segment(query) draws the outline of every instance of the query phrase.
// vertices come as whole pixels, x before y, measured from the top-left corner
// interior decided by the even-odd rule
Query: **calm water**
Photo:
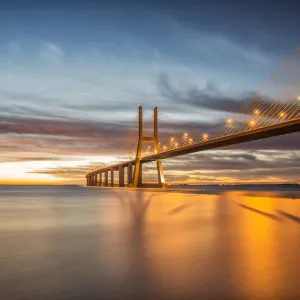
[[[300,299],[300,196],[298,191],[288,195],[278,192],[263,192],[223,191],[219,193],[200,194],[178,191],[132,191],[124,189],[96,189],[80,187],[0,187],[0,299],[193,299]]]

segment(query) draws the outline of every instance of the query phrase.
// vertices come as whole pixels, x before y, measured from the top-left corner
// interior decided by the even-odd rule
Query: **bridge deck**
[[[142,163],[145,163],[168,158],[176,157],[182,155],[223,147],[237,144],[252,141],[286,134],[295,132],[300,131],[300,119],[295,119],[297,120],[293,120],[255,129],[250,130],[245,132],[237,133],[218,138],[212,139],[206,142],[199,143],[175,149],[145,157],[142,159]],[[85,175],[90,175],[94,174],[108,170],[114,169],[115,170],[122,166],[126,167],[130,164],[135,164],[135,160],[131,160],[117,164],[93,170]]]

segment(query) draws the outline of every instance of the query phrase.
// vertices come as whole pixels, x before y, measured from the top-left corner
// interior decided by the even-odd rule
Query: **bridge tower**
[[[142,107],[143,106],[139,105],[139,131],[138,142],[136,154],[134,173],[132,187],[142,187],[143,183],[142,176],[142,165],[141,161],[142,157],[142,146],[143,142],[153,142],[154,144],[155,153],[159,153],[158,134],[158,109],[156,106],[154,109],[154,136],[143,136],[143,112]],[[158,176],[158,183],[155,187],[164,187],[165,183],[161,159],[156,161]]]

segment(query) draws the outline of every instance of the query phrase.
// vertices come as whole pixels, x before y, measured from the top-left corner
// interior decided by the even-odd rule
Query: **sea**
[[[180,186],[162,189],[92,188],[81,186],[0,186],[0,300],[37,299],[75,299],[256,299],[300,299],[300,190],[298,186],[191,187],[187,188]]]

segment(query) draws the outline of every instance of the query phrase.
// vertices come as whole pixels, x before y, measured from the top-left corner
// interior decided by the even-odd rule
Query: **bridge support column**
[[[138,175],[139,173],[138,178],[138,184],[139,182],[138,186],[141,186],[143,181],[143,178],[142,173],[143,167],[142,163],[140,163],[139,170]]]
[[[154,141],[156,153],[159,153],[160,151],[158,141],[158,111],[157,107],[155,107],[154,112]],[[158,178],[158,182],[159,186],[163,187],[165,185],[165,181],[164,177],[162,164],[161,160],[157,160],[156,162],[157,166]]]
[[[158,141],[158,110],[155,106],[154,113],[154,132],[153,136],[147,136],[143,135],[143,119],[142,108],[143,107],[139,106],[139,129],[138,143],[136,153],[136,157],[134,161],[128,162],[127,169],[127,186],[132,187],[143,187],[143,179],[142,172],[143,166],[141,165],[150,161],[156,161],[157,169],[158,180],[158,184],[149,184],[146,186],[161,187],[165,186],[165,181],[163,171],[162,162],[157,158],[166,156],[164,154],[160,155],[154,155],[151,157],[142,157],[142,146],[143,142],[150,142],[154,143],[155,154],[160,154],[160,149]],[[105,167],[92,171],[87,177],[87,186],[109,186],[108,174],[109,170],[111,173],[110,184],[113,188],[114,184],[114,170],[119,171],[119,186],[125,186],[124,177],[124,164],[120,165],[114,165],[109,167]],[[104,181],[102,181],[102,174],[104,171]],[[134,171],[132,170],[134,165]],[[97,179],[99,174],[99,180]]]
[[[105,180],[104,184],[107,188],[108,184],[108,170],[106,170],[105,173]]]
[[[91,177],[87,176],[86,179],[86,185],[89,186],[89,178]]]
[[[133,165],[131,164],[129,164],[127,168],[127,185],[132,184],[133,178],[132,179],[133,169]]]
[[[142,162],[141,164],[142,159],[141,155],[142,147],[142,143],[145,142],[154,142],[155,152],[158,153],[160,152],[158,141],[158,112],[157,107],[155,107],[154,112],[154,136],[144,136],[143,133],[142,106],[139,106],[139,137],[136,155],[135,163],[135,167],[132,187],[142,187],[143,182],[142,181]],[[159,184],[155,186],[161,187],[164,186],[165,182],[163,173],[162,162],[159,160],[157,160],[158,183]]]
[[[114,171],[115,170],[111,169],[111,187],[115,186],[114,185]]]
[[[124,166],[119,166],[119,187],[124,187]]]

